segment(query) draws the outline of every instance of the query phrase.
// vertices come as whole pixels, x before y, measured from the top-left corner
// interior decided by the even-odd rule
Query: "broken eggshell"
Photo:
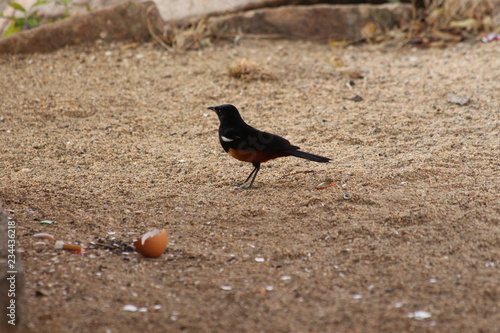
[[[326,178],[326,179],[315,187],[316,189],[321,190],[326,189],[326,188],[334,186],[335,184],[331,178]]]
[[[37,233],[33,235],[36,238],[40,238],[52,241],[56,240],[55,239],[53,235],[48,233],[40,232],[42,233]]]
[[[164,229],[160,230],[156,229],[146,233],[140,238],[133,243],[137,251],[145,257],[152,258],[156,258],[160,257],[167,247],[168,243],[168,237],[167,233]]]

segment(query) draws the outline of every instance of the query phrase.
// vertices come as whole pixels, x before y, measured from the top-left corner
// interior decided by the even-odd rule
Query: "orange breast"
[[[278,151],[254,151],[242,150],[230,148],[228,152],[231,156],[241,161],[250,162],[257,162],[261,163],[276,158],[286,156],[288,156]]]

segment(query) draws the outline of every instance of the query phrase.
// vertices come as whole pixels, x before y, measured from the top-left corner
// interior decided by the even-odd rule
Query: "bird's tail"
[[[305,152],[298,150],[287,150],[286,153],[293,156],[317,162],[324,163],[329,162],[331,159],[321,156]]]

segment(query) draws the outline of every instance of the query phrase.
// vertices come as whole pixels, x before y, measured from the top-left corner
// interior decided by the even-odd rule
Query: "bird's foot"
[[[259,186],[254,186],[256,185],[251,184],[244,186],[242,186],[246,183],[244,181],[243,183],[239,183],[234,186],[236,186],[238,190],[242,190],[255,189],[259,188]]]

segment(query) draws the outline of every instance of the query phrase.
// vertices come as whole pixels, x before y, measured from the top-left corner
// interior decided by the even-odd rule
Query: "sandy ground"
[[[238,47],[225,44],[175,55],[153,45],[99,44],[72,48],[49,54],[0,58],[0,200],[17,224],[18,244],[27,272],[29,327],[38,332],[365,332],[500,332],[500,162],[500,43],[464,43],[441,50],[416,50],[379,45],[341,49],[306,42],[245,40]],[[290,157],[265,163],[256,181],[259,189],[239,190],[233,185],[246,177],[253,167],[232,158],[221,149],[217,137],[218,119],[206,106],[233,103],[252,126],[284,136],[307,151],[333,158],[333,163],[321,164]],[[129,246],[135,237],[154,228],[167,228],[171,245],[160,259],[144,259]],[[230,62],[244,58],[259,62],[275,74],[277,80],[248,82],[227,76]],[[48,232],[65,241],[85,244],[85,255],[58,251],[34,238],[36,232]],[[450,92],[471,99],[465,106],[446,102]],[[345,72],[358,71],[365,75],[350,87]],[[329,176],[337,185],[320,191],[314,187]],[[132,313],[122,309],[129,304],[143,309]],[[358,94],[363,101],[350,100]]]

